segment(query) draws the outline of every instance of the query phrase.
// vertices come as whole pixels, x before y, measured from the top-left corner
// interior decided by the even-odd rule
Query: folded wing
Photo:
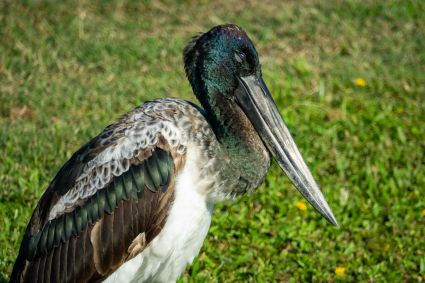
[[[184,162],[184,154],[177,152],[160,132],[150,131],[147,137],[156,142],[146,142],[131,153],[115,154],[121,150],[118,145],[132,142],[125,134],[125,129],[135,125],[128,125],[128,117],[124,117],[118,122],[110,126],[100,135],[76,152],[58,173],[41,199],[33,214],[24,236],[11,278],[11,282],[94,282],[101,281],[116,270],[121,265],[142,251],[146,245],[158,235],[165,223],[168,209],[172,202],[174,195],[175,177]],[[93,167],[94,160],[106,152],[110,152],[108,161]]]

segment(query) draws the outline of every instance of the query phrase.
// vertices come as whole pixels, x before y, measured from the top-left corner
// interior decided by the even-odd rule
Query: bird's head
[[[194,91],[201,103],[208,111],[217,96],[225,97],[229,102],[234,102],[245,113],[268,150],[301,194],[312,204],[314,208],[332,224],[337,225],[337,222],[321,191],[304,161],[280,114],[278,109],[262,77],[258,54],[252,42],[244,31],[238,26],[231,24],[227,24],[214,27],[209,31],[195,37],[189,42],[184,51],[185,70]],[[224,100],[220,99],[220,104]]]
[[[234,99],[234,91],[238,85],[238,77],[243,77],[251,75],[261,76],[261,69],[257,52],[251,41],[243,30],[237,26],[232,24],[228,24],[215,27],[207,32],[194,37],[185,48],[184,53],[185,69],[188,77],[199,99],[202,101],[205,95],[215,95],[218,93],[225,96],[229,99]]]

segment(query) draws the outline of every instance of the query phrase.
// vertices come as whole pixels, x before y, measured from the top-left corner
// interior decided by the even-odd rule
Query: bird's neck
[[[232,197],[248,192],[252,192],[263,180],[270,166],[270,156],[261,139],[248,118],[239,106],[233,101],[221,95],[217,95],[209,100],[208,105],[203,105],[205,109],[207,118],[215,134],[219,146],[215,148],[215,169],[218,173],[217,178],[217,184],[224,184],[211,194],[213,196],[221,196],[217,198],[220,199],[225,194],[225,198]]]
[[[264,145],[249,119],[237,103],[232,100],[227,99],[224,95],[215,95],[213,96],[209,96],[208,105],[203,105],[205,109],[207,117],[220,144],[222,152],[234,160],[243,163],[247,163],[254,162],[260,158],[263,158],[265,149]]]

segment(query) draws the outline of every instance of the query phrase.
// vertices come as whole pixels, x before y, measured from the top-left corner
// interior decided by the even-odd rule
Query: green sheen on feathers
[[[93,224],[97,221],[102,218],[105,213],[111,214],[118,206],[123,201],[130,199],[137,199],[143,196],[144,190],[148,189],[154,193],[159,191],[166,192],[168,188],[172,175],[174,164],[172,159],[169,153],[160,149],[157,149],[153,151],[151,156],[139,164],[130,166],[129,170],[125,172],[121,175],[113,178],[111,182],[91,196],[83,205],[76,208],[72,211],[64,214],[46,224],[40,231],[35,234],[30,236],[27,249],[27,259],[32,260],[47,253],[62,242],[66,242],[73,236],[77,235],[85,229],[89,224]]]

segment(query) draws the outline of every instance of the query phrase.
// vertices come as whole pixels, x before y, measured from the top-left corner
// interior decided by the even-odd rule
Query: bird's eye
[[[238,63],[243,63],[241,62],[245,61],[246,57],[245,53],[239,52],[241,53],[236,53],[234,54],[235,58]]]

